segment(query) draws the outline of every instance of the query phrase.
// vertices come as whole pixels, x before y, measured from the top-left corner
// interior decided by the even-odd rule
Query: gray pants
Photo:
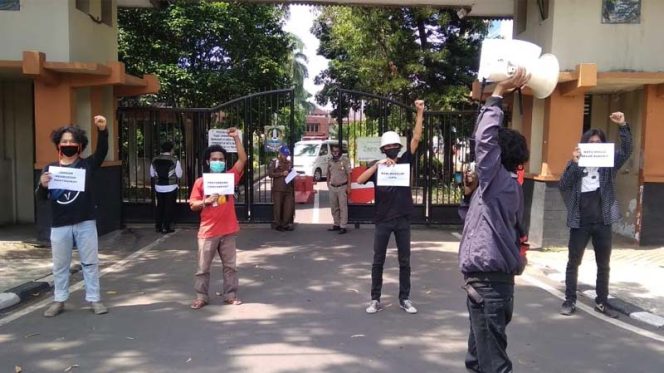
[[[331,210],[335,226],[339,226],[342,228],[346,228],[348,221],[348,204],[347,185],[336,187],[329,185],[329,194]]]
[[[218,252],[222,262],[223,270],[223,294],[224,300],[236,300],[239,283],[236,268],[236,235],[228,235],[204,239],[198,238],[198,264],[197,271],[195,275],[195,290],[197,294],[197,298],[205,301],[209,301],[209,294],[210,270],[213,260]]]

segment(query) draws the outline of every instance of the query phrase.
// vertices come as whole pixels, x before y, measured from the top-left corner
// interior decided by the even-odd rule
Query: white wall
[[[70,4],[69,9],[69,51],[70,61],[83,62],[91,62],[104,63],[117,60],[117,10],[115,4],[117,0],[112,0],[114,4],[113,9],[113,26],[109,26],[103,23],[99,24],[94,22],[87,13],[82,12],[76,8],[75,0],[68,0]],[[90,0],[91,5],[91,9],[101,9],[101,0]]]
[[[22,60],[22,52],[26,50],[37,50],[46,53],[47,59],[55,61],[69,61],[69,31],[68,27],[69,1],[55,0],[20,0],[20,11],[0,11],[0,60]]]
[[[541,45],[545,52],[550,52],[558,56],[561,71],[574,70],[578,63],[597,63],[599,71],[616,71],[623,70],[646,71],[664,71],[664,44],[661,40],[661,17],[664,13],[664,0],[641,0],[641,18],[639,24],[601,24],[602,0],[551,0],[549,19],[541,22],[536,0],[528,0],[528,15],[526,32],[516,34],[517,27],[515,26],[515,38],[530,41]]]

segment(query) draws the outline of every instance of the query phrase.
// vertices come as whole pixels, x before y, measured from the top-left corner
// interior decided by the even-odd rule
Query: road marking
[[[577,304],[577,308],[583,310],[591,316],[623,329],[630,331],[641,336],[649,338],[660,342],[664,342],[664,336],[654,333],[621,321],[618,319],[609,318],[598,313],[591,307],[579,302]],[[565,296],[562,292],[547,284],[527,274],[520,275],[520,277],[527,282],[548,292],[561,300],[565,300]]]
[[[320,192],[321,192],[319,188],[316,188],[315,192],[313,212],[312,221],[313,224],[318,224],[320,220],[319,212],[320,200],[319,195],[320,197]]]
[[[114,264],[100,271],[99,277],[102,277],[107,274],[118,272],[126,267],[128,263],[133,261],[164,241],[172,236],[174,234],[167,234],[145,246]],[[52,297],[49,296],[49,298],[41,301],[33,305],[9,315],[1,319],[0,320],[0,327],[8,324],[13,321],[33,312],[42,309],[52,302]],[[84,288],[84,279],[69,287],[70,294]]]

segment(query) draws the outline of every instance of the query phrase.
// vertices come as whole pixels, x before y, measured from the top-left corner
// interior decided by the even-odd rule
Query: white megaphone
[[[532,90],[535,97],[542,99],[548,97],[553,91],[557,85],[559,73],[559,64],[557,58],[551,54],[545,54],[541,56],[541,48],[535,44],[519,40],[488,39],[483,42],[482,46],[478,76],[480,80],[485,79],[491,82],[497,82],[508,79],[515,73],[518,67],[523,67],[531,76],[526,85]]]

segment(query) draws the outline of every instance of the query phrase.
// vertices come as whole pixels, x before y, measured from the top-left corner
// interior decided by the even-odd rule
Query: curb
[[[31,281],[22,284],[8,290],[6,292],[0,293],[0,311],[17,305],[25,301],[34,297],[36,293],[41,293],[46,291],[50,291],[53,287],[53,274],[46,275],[47,276]],[[74,274],[81,271],[82,267],[78,264],[70,266],[70,275]]]
[[[618,312],[633,319],[647,324],[660,329],[664,329],[664,318],[648,311],[638,306],[618,298],[609,295],[608,304],[612,308]],[[533,263],[535,267],[549,279],[557,283],[564,282],[564,273],[562,273],[549,267],[545,267]],[[595,288],[587,284],[581,283],[577,283],[577,291],[583,296],[594,302],[596,295]]]

